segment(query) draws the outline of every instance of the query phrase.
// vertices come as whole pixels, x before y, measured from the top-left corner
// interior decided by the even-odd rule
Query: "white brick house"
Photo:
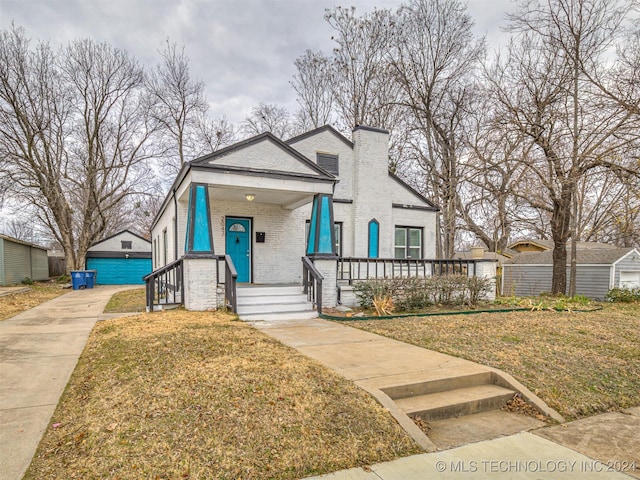
[[[377,259],[414,259],[435,258],[436,232],[438,209],[433,203],[410,187],[388,169],[388,131],[362,126],[355,127],[351,141],[329,126],[324,126],[284,142],[269,133],[261,134],[185,164],[175,180],[152,226],[153,266],[158,275],[179,261],[180,271],[156,284],[156,297],[159,283],[180,284],[185,286],[184,298],[177,299],[189,309],[217,308],[224,300],[223,283],[235,267],[240,285],[303,285],[303,257],[310,257],[324,278],[322,304],[333,307],[338,300],[336,270],[338,258]]]

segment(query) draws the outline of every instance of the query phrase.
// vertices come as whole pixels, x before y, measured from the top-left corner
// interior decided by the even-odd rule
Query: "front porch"
[[[423,259],[383,259],[316,256],[303,256],[301,260],[302,282],[291,284],[255,284],[239,283],[237,273],[230,255],[186,255],[176,262],[145,277],[147,292],[147,311],[182,305],[189,310],[204,310],[226,308],[244,320],[306,319],[322,315],[323,308],[332,308],[339,305],[356,306],[358,302],[351,287],[357,282],[374,279],[418,277],[458,274],[483,277],[495,280],[495,262],[491,260],[475,259],[445,260]],[[487,299],[496,298],[493,287]]]

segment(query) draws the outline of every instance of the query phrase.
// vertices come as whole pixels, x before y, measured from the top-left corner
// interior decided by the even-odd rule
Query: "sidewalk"
[[[72,291],[8,319],[0,322],[0,480],[16,480],[22,477],[31,460],[82,351],[89,335],[110,297],[116,292],[129,287],[115,286],[102,286],[92,289]]]
[[[537,479],[629,479],[631,474],[640,479],[640,406],[621,413],[609,413],[557,426],[540,428],[536,426],[509,432],[497,438],[481,441],[446,450],[438,451],[433,443],[420,443],[427,453],[404,458],[369,467],[352,469],[312,478],[331,480],[408,480],[429,478],[448,479],[472,478]],[[448,374],[472,373],[490,368],[472,362],[431,351],[366,332],[335,322],[318,319],[299,321],[266,321],[252,323],[255,327],[350,379],[373,395],[396,417],[393,402],[378,390],[388,385],[419,378],[441,378]],[[400,423],[416,439],[413,422],[408,425]]]

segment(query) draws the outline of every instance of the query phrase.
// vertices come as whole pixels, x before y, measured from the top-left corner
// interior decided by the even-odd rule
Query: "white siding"
[[[208,163],[216,165],[258,169],[293,172],[304,174],[318,176],[318,172],[298,159],[294,158],[291,154],[279,146],[275,145],[270,139],[266,138],[263,141],[232,151],[229,154],[216,158]]]
[[[253,283],[302,283],[302,267],[301,258],[304,254],[305,240],[305,221],[309,216],[310,207],[308,205],[295,210],[288,210],[275,205],[243,202],[211,201],[212,225],[214,240],[214,250],[216,254],[225,254],[225,217],[248,217],[252,219],[252,236],[251,240]],[[255,243],[255,232],[265,232],[265,243]]]
[[[330,131],[326,130],[322,130],[317,134],[302,139],[290,145],[315,163],[317,158],[317,153],[324,153],[338,155],[339,159],[339,174],[337,177],[339,181],[335,189],[334,198],[346,200],[353,200],[353,186],[354,154],[352,148]]]
[[[355,257],[368,257],[368,240],[369,222],[375,218],[378,222],[380,227],[379,236],[379,257],[384,258],[393,257],[393,246],[394,227],[392,211],[393,186],[389,183],[388,168],[388,147],[389,135],[386,133],[357,128],[353,133],[355,166],[354,171],[354,202],[353,219],[354,231],[353,248]]]
[[[636,250],[632,250],[626,255],[615,263],[615,267],[613,273],[613,283],[612,288],[620,288],[620,272],[624,271],[627,272],[640,272],[640,253]]]
[[[156,251],[152,251],[153,260],[152,264],[154,270],[162,267],[166,264],[170,263],[175,260],[174,239],[174,227],[175,209],[173,199],[171,198],[162,214],[152,229],[152,238],[156,243]],[[165,247],[164,243],[164,237],[163,232],[166,228],[167,233],[166,236],[167,243]],[[178,257],[184,254],[184,245],[182,242],[182,250],[178,252]],[[167,262],[164,261],[164,250],[166,246],[167,252]],[[179,221],[182,220],[183,224],[186,224],[186,218],[184,220],[178,216]],[[186,206],[184,206],[184,213],[186,217]],[[180,236],[178,238],[180,243]]]
[[[138,252],[151,252],[151,244],[147,241],[137,236],[125,231],[112,237],[97,243],[88,249],[90,251],[112,251],[119,252],[123,251],[121,243],[123,241],[132,241],[132,247],[129,251]]]
[[[399,208],[393,208],[393,220],[394,226],[404,226],[419,227],[423,228],[423,257],[432,259],[436,257],[436,244],[435,229],[437,212],[433,211],[418,210],[414,210]],[[396,239],[392,237],[392,243]],[[392,253],[394,245],[391,245]],[[398,184],[399,190],[401,188]]]

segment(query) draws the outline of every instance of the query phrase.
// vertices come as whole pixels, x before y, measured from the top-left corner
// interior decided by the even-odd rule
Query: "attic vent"
[[[121,249],[132,249],[132,241],[121,241]]]
[[[327,154],[321,153],[317,153],[317,164],[322,168],[331,173],[335,175],[339,175],[339,164],[338,155]]]

